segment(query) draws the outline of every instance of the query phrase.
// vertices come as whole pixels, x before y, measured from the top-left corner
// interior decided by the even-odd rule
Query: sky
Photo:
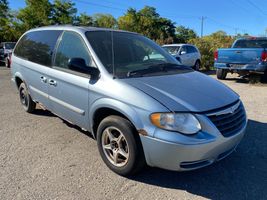
[[[207,35],[217,31],[222,30],[231,35],[238,33],[242,34],[247,33],[253,36],[261,36],[267,34],[266,30],[267,28],[267,0],[126,0],[122,1],[116,0],[103,0],[99,1],[87,0],[71,0],[75,3],[75,7],[78,9],[78,13],[82,13],[84,12],[90,15],[98,13],[106,13],[111,14],[116,18],[117,18],[125,13],[129,7],[139,10],[146,6],[151,6],[155,7],[158,13],[163,17],[169,18],[176,23],[176,26],[181,25],[188,27],[196,31],[200,36],[201,30],[201,18],[204,17],[203,26],[203,34]],[[16,10],[25,6],[25,0],[9,0],[10,9]]]

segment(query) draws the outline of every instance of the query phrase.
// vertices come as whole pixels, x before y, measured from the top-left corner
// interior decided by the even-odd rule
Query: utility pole
[[[207,17],[202,16],[201,19],[201,39],[203,36],[203,31],[204,25],[204,21]]]

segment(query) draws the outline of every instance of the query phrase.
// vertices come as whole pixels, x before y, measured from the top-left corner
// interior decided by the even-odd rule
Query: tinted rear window
[[[267,48],[267,40],[239,40],[234,44],[233,48]]]
[[[39,31],[31,32],[23,36],[23,37],[19,42],[14,52],[15,55],[30,61],[47,66],[51,66],[52,55],[58,38],[60,35],[62,31],[56,30],[49,30],[45,31]]]

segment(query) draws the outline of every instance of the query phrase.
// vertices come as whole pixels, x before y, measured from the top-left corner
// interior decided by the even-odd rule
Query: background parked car
[[[163,45],[163,48],[169,52],[171,54],[176,57],[176,59],[182,63],[183,65],[191,67],[196,70],[198,71],[200,69],[201,63],[201,55],[197,47],[193,45],[187,44],[172,44],[168,45]]]
[[[0,62],[6,63],[5,64],[5,66],[9,68],[11,63],[11,55],[16,43],[14,42],[3,42],[1,43],[0,44]]]
[[[266,52],[267,44],[267,37],[251,37],[249,38],[245,38],[236,40],[233,44],[231,48],[218,49],[214,54],[215,65],[214,65],[217,70],[216,73],[218,79],[225,79],[228,73],[237,73],[242,76],[248,75],[252,73],[265,74],[263,75],[267,76],[267,50]]]

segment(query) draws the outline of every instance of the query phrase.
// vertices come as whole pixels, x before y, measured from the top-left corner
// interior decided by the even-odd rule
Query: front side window
[[[181,49],[180,53],[181,52],[184,52],[185,54],[189,52],[187,52],[187,47],[186,46],[182,46]]]
[[[114,75],[119,78],[125,78],[135,76],[141,76],[160,75],[168,73],[177,73],[177,71],[182,70],[181,66],[178,68],[178,62],[167,52],[159,46],[152,41],[147,38],[137,34],[129,33],[125,32],[109,31],[88,31],[86,34],[87,38],[98,57],[108,72]]]
[[[14,52],[15,55],[24,59],[40,64],[47,66],[51,66],[52,57],[54,48],[58,38],[62,32],[63,31],[55,30],[46,30],[42,31],[36,31],[28,33],[22,37],[22,38],[19,42]]]
[[[54,65],[57,67],[68,69],[68,63],[71,58],[81,58],[85,60],[87,66],[93,66],[92,60],[88,51],[86,45],[81,37],[81,36],[74,32],[67,31],[65,32],[64,32],[60,43],[59,43],[55,57],[55,61]]]
[[[164,46],[163,49],[164,49],[168,52],[173,55],[177,54],[180,48],[180,46]]]

